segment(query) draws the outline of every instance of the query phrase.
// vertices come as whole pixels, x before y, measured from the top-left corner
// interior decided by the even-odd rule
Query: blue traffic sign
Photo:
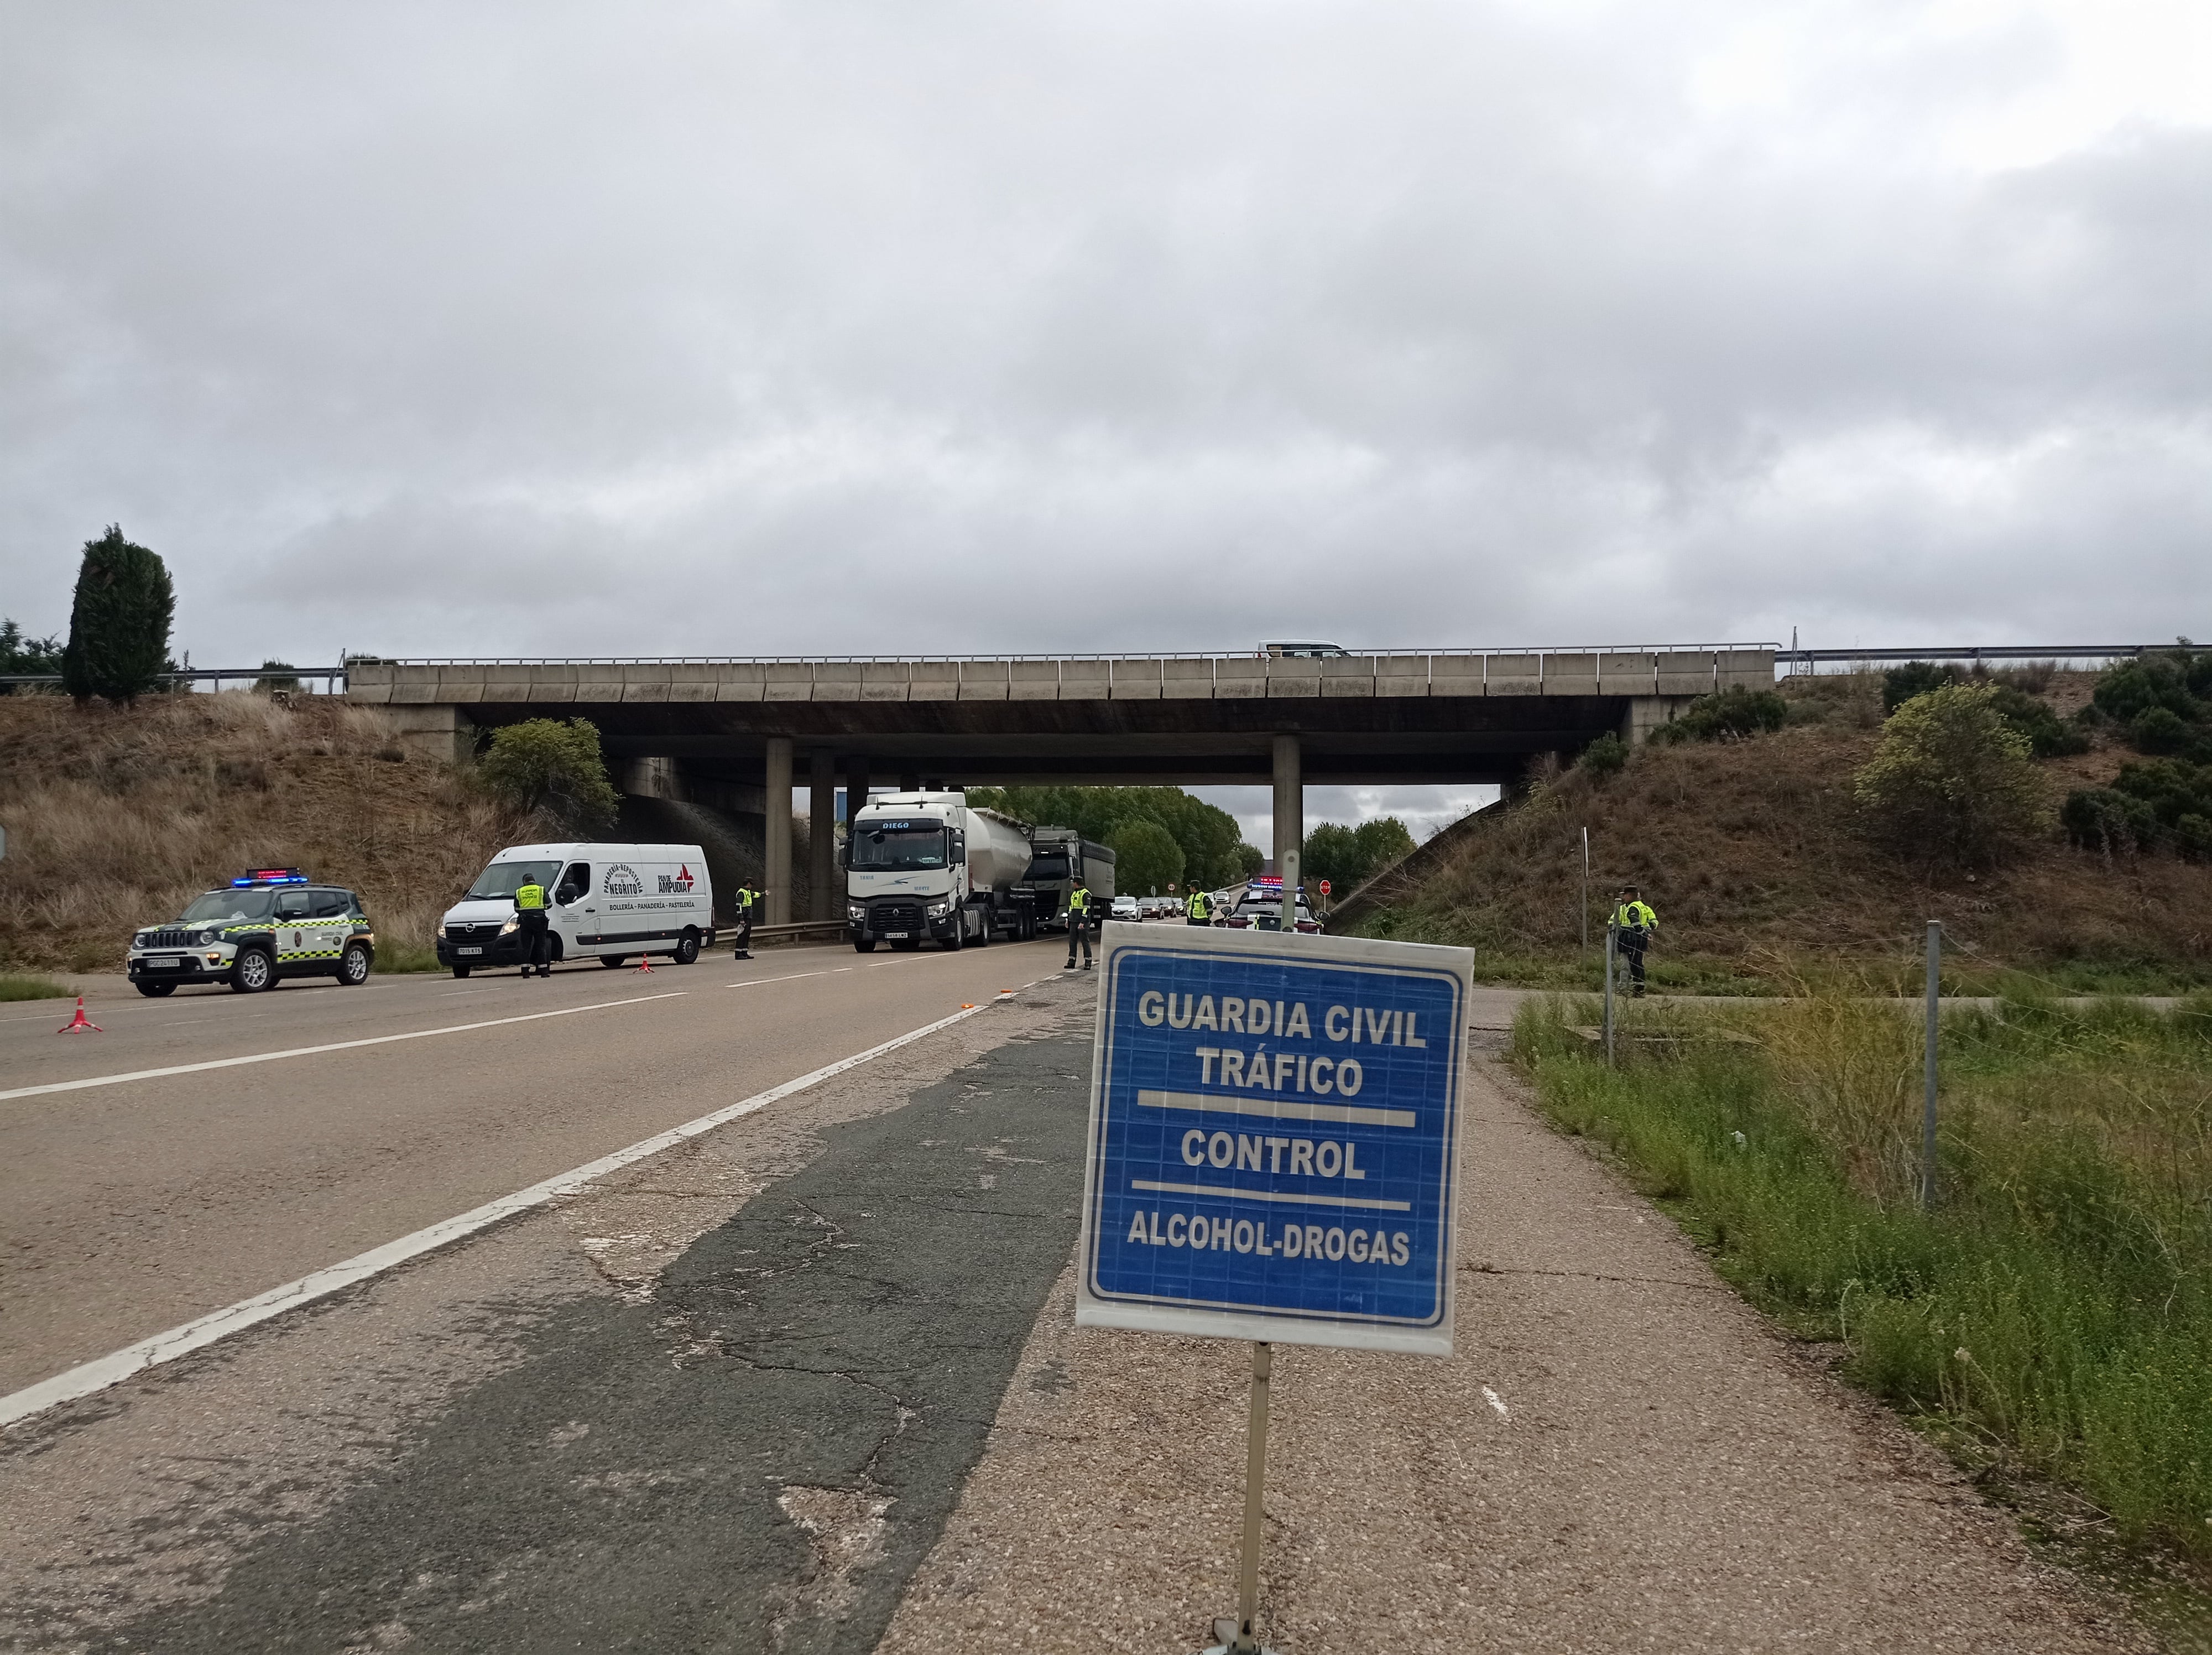
[[[1462,950],[1358,940],[1195,929],[1154,942],[1135,926],[1109,926],[1103,955],[1078,1308],[1079,1323],[1449,1354],[1452,1338],[1455,1173],[1471,957]]]

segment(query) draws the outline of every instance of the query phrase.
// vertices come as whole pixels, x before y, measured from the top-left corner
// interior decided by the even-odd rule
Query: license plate
[[[910,940],[914,934],[908,931],[897,931],[896,932],[885,932],[881,934],[887,940]]]
[[[182,959],[175,958],[148,958],[143,963],[149,969],[181,969]]]
[[[482,946],[463,946],[457,949],[456,952],[460,955],[481,955],[485,952]]]

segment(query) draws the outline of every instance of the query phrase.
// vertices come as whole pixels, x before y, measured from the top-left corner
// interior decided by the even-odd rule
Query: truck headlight
[[[865,920],[867,912],[864,904],[854,903],[848,904],[848,919],[857,922]]]
[[[948,899],[932,904],[927,910],[928,916],[932,918],[943,918],[950,913],[951,904]]]

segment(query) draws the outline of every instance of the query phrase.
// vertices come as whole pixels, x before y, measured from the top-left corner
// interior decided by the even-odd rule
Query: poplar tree
[[[81,703],[95,696],[125,703],[161,685],[167,659],[174,599],[171,578],[161,559],[150,550],[124,538],[118,526],[111,525],[101,538],[87,543],[74,593],[69,636],[60,663],[65,690]]]

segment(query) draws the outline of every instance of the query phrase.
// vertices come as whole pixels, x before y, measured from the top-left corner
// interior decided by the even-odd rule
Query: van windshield
[[[270,917],[276,892],[266,887],[209,891],[191,903],[179,917],[184,923],[259,921]]]
[[[945,837],[940,824],[917,822],[872,829],[864,826],[853,840],[849,864],[854,869],[897,871],[943,867],[945,864]]]
[[[550,888],[562,865],[558,861],[518,861],[492,862],[479,876],[467,893],[465,900],[493,900],[512,897],[519,886],[530,880]]]

